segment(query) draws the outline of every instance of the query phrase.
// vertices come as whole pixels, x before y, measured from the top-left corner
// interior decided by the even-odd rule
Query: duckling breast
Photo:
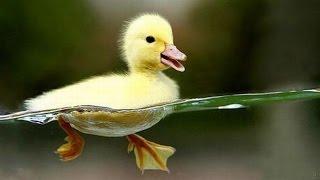
[[[123,102],[119,102],[119,107],[122,106],[122,107],[126,106],[126,108],[139,108],[153,105],[163,103],[175,101],[179,98],[179,88],[175,81],[174,81],[167,76],[161,73],[156,77],[150,77],[143,75],[134,75],[129,78],[128,86],[124,89],[123,96]]]

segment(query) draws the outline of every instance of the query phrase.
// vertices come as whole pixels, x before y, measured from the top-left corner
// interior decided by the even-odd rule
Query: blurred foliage
[[[260,39],[264,32],[260,30],[267,28],[264,22],[266,10],[268,7],[266,2],[262,1],[249,0],[241,1],[230,1],[218,0],[213,3],[210,1],[206,1],[199,4],[190,15],[191,26],[198,33],[192,39],[193,45],[198,48],[191,47],[190,50],[193,56],[189,65],[192,72],[189,77],[194,82],[200,82],[198,94],[214,92],[244,92],[254,88],[250,78],[253,67],[251,63],[255,60],[253,56],[255,51],[255,46],[259,43]],[[201,38],[198,36],[205,36]],[[207,87],[209,83],[211,86]]]
[[[10,105],[16,104],[23,98],[32,94],[40,93],[44,89],[51,88],[66,82],[73,76],[72,74],[77,73],[79,66],[75,65],[88,60],[84,50],[90,47],[87,44],[92,30],[91,28],[95,23],[94,17],[84,2],[74,0],[68,1],[59,0],[50,2],[34,1],[2,1],[0,8],[1,43],[0,52],[1,63],[0,70],[0,74],[1,78],[0,83],[0,94],[7,94],[1,97],[1,101]],[[71,60],[77,58],[77,62]]]
[[[77,81],[86,77],[113,71],[125,70],[124,64],[120,59],[118,48],[118,39],[123,22],[142,12],[156,11],[168,18],[172,22],[176,45],[188,54],[187,71],[182,74],[170,70],[166,72],[180,83],[182,97],[254,91],[262,91],[292,84],[304,84],[315,85],[319,79],[319,54],[316,49],[319,36],[319,25],[315,24],[317,16],[303,7],[299,9],[303,14],[293,16],[298,1],[293,1],[288,5],[266,0],[253,1],[255,0],[231,1],[220,0],[212,1],[207,0],[188,2],[173,2],[169,5],[161,2],[139,3],[133,1],[121,2],[110,0],[109,4],[98,1],[72,0],[67,2],[60,0],[52,2],[14,0],[16,1],[2,1],[0,8],[0,37],[1,41],[0,50],[0,85],[1,103],[12,109],[18,107],[24,99],[34,96],[44,91]],[[177,14],[170,13],[169,9],[178,7],[185,10]],[[269,86],[273,82],[275,87]]]

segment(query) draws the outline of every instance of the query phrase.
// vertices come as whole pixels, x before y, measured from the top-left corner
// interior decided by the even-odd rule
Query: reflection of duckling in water
[[[173,101],[179,98],[178,85],[171,79],[161,72],[170,67],[181,72],[185,71],[184,67],[180,62],[186,60],[186,55],[179,51],[173,44],[173,36],[171,27],[169,23],[159,15],[151,14],[145,14],[135,19],[129,23],[123,37],[121,44],[122,51],[129,68],[129,73],[121,75],[116,74],[94,77],[84,81],[45,93],[33,99],[27,100],[25,104],[28,110],[40,110],[79,105],[89,105],[104,106],[116,109],[122,109],[139,108],[165,102]],[[174,153],[174,148],[153,143],[135,134],[127,135],[129,142],[128,151],[135,151],[137,165],[141,170],[148,169],[156,169],[167,170],[166,164],[167,158]],[[61,146],[57,151],[62,160],[68,161],[74,159],[80,155],[84,145],[84,141],[80,135],[73,130],[70,124],[66,122],[63,116],[59,116],[58,120],[59,124],[69,136],[65,139],[69,142]]]

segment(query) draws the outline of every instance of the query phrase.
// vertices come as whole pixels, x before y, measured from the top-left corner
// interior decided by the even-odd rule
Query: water
[[[76,129],[84,133],[102,136],[115,137],[124,136],[142,131],[153,126],[166,116],[173,113],[208,110],[213,109],[234,109],[243,108],[255,105],[270,103],[281,102],[296,100],[307,100],[320,98],[320,91],[317,89],[308,89],[310,90],[291,91],[264,93],[241,94],[188,99],[184,99],[169,103],[162,104],[136,109],[112,109],[107,107],[84,105],[39,111],[24,111],[6,115],[0,116],[0,121],[7,121],[20,120],[38,124],[46,124],[57,119],[58,115],[62,116]]]

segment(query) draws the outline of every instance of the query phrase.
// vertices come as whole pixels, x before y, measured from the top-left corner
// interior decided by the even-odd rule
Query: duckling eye
[[[148,36],[147,35],[146,40],[148,43],[152,43],[155,42],[155,38],[152,36]]]

